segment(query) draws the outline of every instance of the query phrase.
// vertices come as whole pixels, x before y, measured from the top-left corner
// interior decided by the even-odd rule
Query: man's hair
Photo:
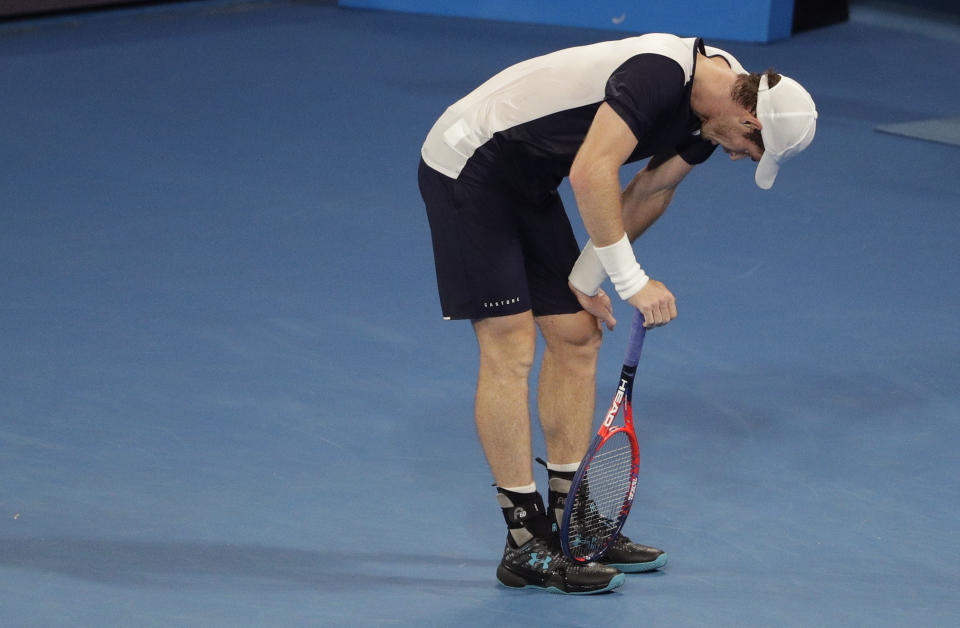
[[[771,68],[762,73],[756,73],[742,74],[738,76],[731,90],[731,96],[734,101],[755,116],[756,111],[759,85],[762,75],[766,73],[769,88],[774,86],[781,80],[781,75]],[[764,150],[764,144],[760,130],[755,129],[747,135],[748,139]]]

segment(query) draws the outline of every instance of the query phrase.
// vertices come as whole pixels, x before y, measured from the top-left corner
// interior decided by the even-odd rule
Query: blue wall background
[[[794,5],[793,0],[678,0],[671,2],[656,0],[594,0],[590,2],[579,0],[480,0],[462,3],[445,0],[339,0],[340,6],[401,11],[418,13],[597,28],[640,33],[647,32],[668,32],[680,35],[695,35],[713,39],[750,42],[767,42],[790,37]]]

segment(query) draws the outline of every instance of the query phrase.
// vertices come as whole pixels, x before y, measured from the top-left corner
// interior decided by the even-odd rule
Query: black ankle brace
[[[549,487],[548,500],[551,509],[559,509],[561,512],[565,507],[566,499],[572,484],[575,472],[563,472],[548,470]]]
[[[498,501],[501,507],[506,524],[510,530],[526,529],[534,536],[545,538],[552,532],[552,523],[546,513],[541,496],[538,492],[526,493],[518,493],[497,487]]]
[[[535,460],[547,469],[549,485],[548,498],[548,506],[550,511],[557,526],[561,524],[568,494],[571,487],[575,472],[565,472],[548,469],[546,461],[538,457]]]

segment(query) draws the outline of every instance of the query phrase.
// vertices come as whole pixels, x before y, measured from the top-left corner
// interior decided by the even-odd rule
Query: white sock
[[[562,472],[576,472],[579,467],[580,463],[578,460],[577,462],[562,464],[547,463],[547,469],[551,471]]]
[[[515,487],[500,487],[501,489],[517,493],[531,493],[536,492],[536,484],[537,483],[533,482],[527,485]]]

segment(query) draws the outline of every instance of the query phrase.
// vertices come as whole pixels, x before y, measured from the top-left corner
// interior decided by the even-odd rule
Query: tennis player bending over
[[[631,243],[665,211],[679,182],[720,145],[733,160],[746,157],[759,162],[754,178],[761,189],[772,186],[781,162],[807,147],[814,136],[816,112],[811,96],[797,83],[772,71],[749,75],[730,53],[704,45],[702,39],[653,34],[557,51],[507,68],[449,107],[431,129],[422,148],[418,179],[430,223],[442,312],[446,319],[471,319],[479,344],[480,358],[475,410],[478,434],[494,477],[508,534],[497,577],[504,586],[537,588],[566,593],[595,593],[619,587],[624,573],[657,569],[667,562],[663,551],[620,537],[599,563],[580,565],[563,557],[555,532],[570,482],[592,436],[596,369],[602,322],[611,330],[615,324],[610,299],[599,287],[609,275],[619,296],[641,311],[649,327],[665,325],[678,315],[674,296],[663,283],[648,277],[636,260]],[[528,390],[538,328],[546,342],[537,393],[540,424],[546,437],[549,510],[545,508],[533,477]],[[581,252],[556,188],[568,175],[589,240]],[[650,158],[623,191],[618,172],[623,164]]]

